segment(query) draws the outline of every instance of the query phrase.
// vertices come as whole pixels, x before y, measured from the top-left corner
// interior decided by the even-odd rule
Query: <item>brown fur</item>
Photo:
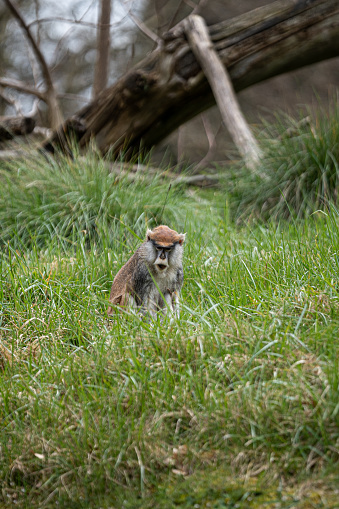
[[[137,251],[128,261],[118,272],[115,277],[111,288],[110,299],[109,299],[113,306],[115,305],[126,306],[128,302],[128,296],[131,290],[129,287],[129,283],[136,268],[138,264],[139,258],[139,254]],[[112,313],[113,309],[112,307],[108,307],[108,314]]]
[[[166,247],[174,244],[178,242],[181,244],[183,240],[183,235],[179,234],[175,231],[164,225],[162,225],[157,227],[153,230],[148,232],[147,236],[154,241],[160,246]]]
[[[148,265],[147,258],[149,250],[149,241],[153,241],[159,246],[164,247],[168,247],[179,243],[180,245],[184,242],[185,236],[184,234],[179,234],[175,231],[164,225],[162,225],[152,230],[148,230],[146,236],[146,242],[144,242],[122,268],[117,273],[113,281],[110,296],[110,301],[111,305],[108,309],[108,314],[112,314],[115,305],[123,307],[129,305],[129,295],[136,296],[133,286],[134,277],[145,263]],[[148,270],[153,271],[152,267],[150,265]]]

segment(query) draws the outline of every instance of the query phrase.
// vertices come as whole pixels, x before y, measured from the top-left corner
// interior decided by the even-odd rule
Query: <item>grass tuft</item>
[[[291,117],[278,117],[275,124],[266,124],[265,128],[258,136],[264,155],[259,170],[259,174],[250,173],[246,168],[238,168],[229,170],[229,178],[227,182],[227,190],[230,194],[233,207],[236,211],[235,215],[242,218],[250,216],[276,220],[293,217],[304,217],[318,209],[327,211],[330,202],[337,203],[338,196],[337,191],[339,184],[339,107],[337,99],[332,101],[327,112],[322,109],[296,120]]]
[[[20,161],[9,162],[0,172],[0,237],[2,243],[15,239],[25,245],[36,244],[41,247],[54,236],[60,240],[78,238],[81,232],[87,236],[87,240],[95,240],[99,231],[104,231],[107,237],[120,235],[120,224],[132,227],[137,235],[144,235],[144,224],[148,223],[152,226],[160,221],[178,225],[182,224],[188,200],[180,189],[168,193],[168,184],[164,182],[162,174],[148,174],[146,165],[136,172],[132,162],[130,168],[121,162],[113,165],[93,152],[89,152],[85,157],[76,156],[73,161],[61,155],[56,159],[47,159],[42,155],[35,155]]]

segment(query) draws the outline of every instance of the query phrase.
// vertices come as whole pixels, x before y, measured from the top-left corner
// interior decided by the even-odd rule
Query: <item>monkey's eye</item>
[[[161,252],[162,251],[166,251],[168,252],[172,250],[174,248],[172,247],[156,247],[157,251]]]

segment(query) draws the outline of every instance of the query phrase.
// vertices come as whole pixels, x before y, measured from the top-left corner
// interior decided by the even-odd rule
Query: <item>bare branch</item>
[[[22,113],[21,104],[13,97],[9,94],[5,94],[0,88],[0,96],[9,106],[13,107],[18,115],[21,115]]]
[[[189,14],[199,14],[201,10],[207,2],[207,0],[200,0],[196,5],[195,3],[188,0],[181,0],[177,7],[177,8],[172,16],[171,20],[168,24],[168,29],[172,28],[174,26],[175,20],[182,6],[182,4],[185,4],[192,8],[192,12]]]
[[[194,8],[195,10],[197,6],[193,1],[189,0],[183,0],[183,2],[194,10]]]
[[[200,14],[201,10],[204,8],[208,1],[209,0],[200,0],[198,4],[197,3],[193,10],[191,14]]]
[[[39,0],[34,0],[35,12],[35,16],[37,20],[39,17],[40,5]],[[37,46],[40,47],[41,38],[40,33],[40,24],[38,24],[37,33]]]
[[[129,15],[132,20],[135,24],[147,37],[153,41],[158,45],[161,45],[162,39],[150,29],[146,26],[146,24],[131,12],[129,12]]]
[[[9,9],[18,22],[25,33],[27,38],[29,41],[40,64],[47,85],[53,85],[52,81],[47,64],[29,28],[25,22],[21,14],[12,0],[4,0]]]
[[[60,123],[62,123],[63,118],[59,106],[53,82],[48,65],[28,26],[24,20],[15,4],[12,0],[4,0],[7,6],[23,30],[33,50],[42,72],[46,85],[45,99],[49,107],[49,113],[52,127],[57,128]]]
[[[71,28],[67,30],[58,42],[58,43],[54,52],[54,60],[55,62],[53,68],[55,68],[57,64],[56,62],[57,58],[58,51],[65,40],[73,30],[73,26]],[[92,7],[96,1],[97,0],[93,0],[93,1],[87,8],[79,19],[74,18],[75,23],[80,23],[84,22],[82,20]],[[97,24],[95,24],[95,27],[97,27]],[[53,18],[50,19],[53,20]]]
[[[64,23],[74,24],[83,26],[96,29],[100,29],[100,23],[96,23],[92,22],[84,21],[80,18],[81,19],[72,19],[60,17],[45,17],[43,18],[35,19],[27,25],[30,28],[36,24],[47,23],[51,22],[60,21]],[[108,24],[109,28],[113,28],[120,25],[121,23],[128,15],[125,16],[117,22]]]
[[[1,86],[11,88],[19,91],[23,93],[33,95],[37,97],[41,100],[46,101],[46,96],[45,92],[40,91],[37,89],[33,87],[31,87],[25,83],[17,80],[4,78],[0,78],[0,84]]]
[[[157,33],[159,37],[165,25],[163,22],[162,17],[162,10],[164,6],[167,2],[166,0],[164,5],[159,5],[159,1],[161,3],[163,2],[160,0],[155,0],[153,1],[155,12],[155,14],[157,21],[156,25],[157,29]]]
[[[209,83],[224,122],[227,127],[234,142],[249,168],[256,171],[260,161],[261,151],[240,109],[233,87],[232,82],[226,69],[222,63],[211,41],[206,24],[202,17],[197,15],[190,15],[185,22],[185,29],[192,51],[200,64]]]
[[[182,5],[184,2],[184,0],[181,0],[178,5],[171,18],[169,23],[168,24],[168,29],[172,28],[175,22],[177,16],[180,10]]]

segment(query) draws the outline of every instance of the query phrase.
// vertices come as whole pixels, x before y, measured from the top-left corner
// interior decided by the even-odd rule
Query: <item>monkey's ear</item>
[[[150,230],[148,229],[146,233],[146,241],[150,241],[151,240],[152,230]]]
[[[179,244],[182,245],[184,243],[186,234],[179,234]]]

